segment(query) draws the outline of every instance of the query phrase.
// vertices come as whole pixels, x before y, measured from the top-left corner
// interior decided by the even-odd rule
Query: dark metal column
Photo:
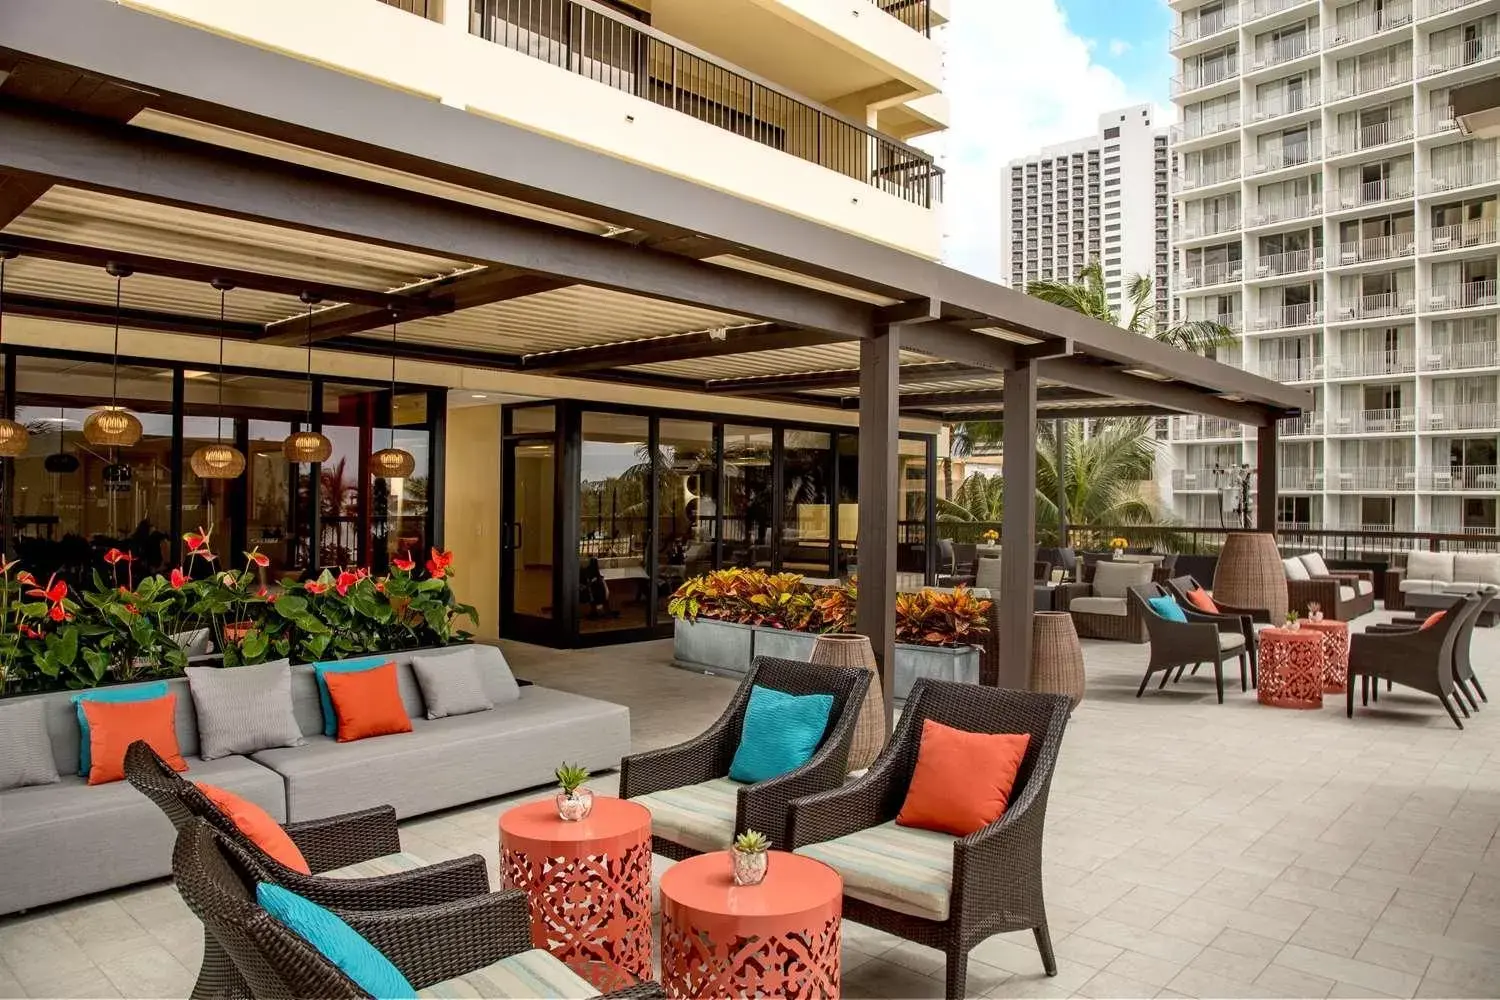
[[[183,481],[188,472],[184,442],[185,372],[180,366],[172,370],[172,395],[170,461],[174,472],[169,489],[169,523],[167,529],[170,533],[170,558],[174,564],[181,562],[184,527],[182,510],[184,498]],[[200,503],[205,492],[200,487]]]
[[[1276,512],[1279,474],[1278,469],[1278,422],[1273,418],[1265,425],[1257,427],[1257,450],[1258,470],[1256,498],[1257,527],[1259,531],[1274,533],[1276,529]]]
[[[887,722],[892,722],[895,679],[894,646],[896,581],[899,408],[899,335],[895,327],[877,327],[875,337],[860,341],[858,570],[859,588],[857,611],[859,631],[870,638],[881,672]]]
[[[1056,451],[1056,497],[1058,528],[1058,547],[1067,547],[1069,543],[1067,530],[1068,502],[1066,484],[1065,421],[1057,418],[1053,423],[1053,427]]]
[[[998,687],[1021,689],[1028,688],[1031,662],[1036,504],[1036,443],[1037,369],[1034,361],[1026,360],[1004,373],[1004,430],[1003,437],[1004,507],[1002,529],[999,662],[995,671]]]

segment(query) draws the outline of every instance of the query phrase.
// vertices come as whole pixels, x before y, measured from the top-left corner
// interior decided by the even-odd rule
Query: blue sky
[[[1167,52],[1167,37],[1173,21],[1171,13],[1161,0],[1063,0],[1059,5],[1070,28],[1093,45],[1093,56],[1098,63],[1113,72],[1133,91],[1145,99],[1167,105],[1168,79],[1175,70]]]

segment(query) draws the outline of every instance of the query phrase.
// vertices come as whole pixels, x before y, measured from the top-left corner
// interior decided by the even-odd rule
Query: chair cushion
[[[305,875],[311,875],[311,870],[300,850],[282,826],[261,807],[255,803],[211,784],[199,782],[197,787],[219,810],[225,814],[244,835],[267,855],[287,868]]]
[[[465,1000],[483,998],[569,1000],[582,1000],[600,995],[599,991],[571,970],[548,951],[543,949],[535,949],[507,957],[491,965],[460,977],[430,986],[418,992],[417,997],[438,1000]]]
[[[1031,738],[1029,734],[997,734],[963,731],[926,718],[923,725],[914,771],[896,821],[899,825],[966,836],[999,819],[1004,812]]]
[[[33,699],[9,704],[0,703],[0,791],[21,787],[55,783],[60,780],[54,761],[46,723],[45,704],[40,700]]]
[[[1493,585],[1500,585],[1500,555],[1469,553],[1455,553],[1453,559],[1453,580],[1474,581],[1480,584]]]
[[[145,701],[161,697],[167,693],[169,687],[164,680],[148,684],[132,685],[91,690],[72,695],[71,700],[77,708],[77,716],[81,734],[79,769],[80,776],[88,778],[91,768],[91,737],[89,723],[82,706],[82,701],[123,702]]]
[[[949,915],[955,837],[947,834],[901,826],[889,822],[839,838],[802,847],[795,852],[821,861],[838,871],[843,879],[845,895],[910,916],[942,921]]]
[[[1074,597],[1069,603],[1069,610],[1078,613],[1110,615],[1124,617],[1128,612],[1127,600],[1122,597],[1095,597]]]
[[[1220,614],[1218,607],[1207,590],[1201,587],[1187,592],[1188,600],[1198,609],[1208,614]]]
[[[632,800],[646,807],[651,813],[653,835],[696,851],[707,852],[727,849],[735,834],[738,790],[744,785],[727,777],[648,794]]]
[[[1309,552],[1298,557],[1311,577],[1325,577],[1330,575],[1330,571],[1322,555],[1316,552]]]
[[[399,693],[396,665],[392,662],[366,670],[327,673],[324,678],[338,720],[337,739],[339,743],[352,742],[365,738],[411,732],[412,726]]]
[[[124,779],[124,758],[130,743],[144,739],[169,767],[178,772],[188,771],[188,766],[181,753],[175,731],[176,694],[169,692],[161,697],[144,701],[113,702],[86,700],[80,703],[89,723],[91,765],[87,784],[99,785]]]
[[[1455,557],[1453,553],[1412,550],[1407,557],[1406,576],[1411,579],[1430,580],[1445,582],[1452,582],[1455,578]]]
[[[1305,581],[1312,578],[1303,562],[1297,557],[1283,559],[1284,571],[1288,581]]]
[[[367,940],[334,913],[280,886],[260,881],[256,886],[256,902],[277,921],[307,942],[369,995],[383,1000],[416,999],[415,990],[396,966]]]
[[[1183,610],[1172,596],[1157,596],[1147,600],[1148,605],[1160,617],[1169,621],[1186,623],[1188,620]]]
[[[1218,632],[1219,648],[1222,650],[1228,650],[1242,647],[1245,643],[1245,639],[1242,633],[1222,632]]]
[[[977,560],[975,572],[975,587],[997,590],[1001,587],[1002,571],[1001,559],[997,556],[994,557],[982,557]]]
[[[432,655],[413,656],[411,662],[412,669],[417,678],[426,708],[426,717],[430,720],[494,709],[494,704],[485,691],[475,660],[475,647],[464,646]]]
[[[288,658],[255,665],[232,667],[188,667],[185,671],[196,713],[201,755],[207,761],[231,754],[245,754],[274,747],[301,746],[304,741],[293,711],[290,662]]]
[[[1445,611],[1440,610],[1432,613],[1427,616],[1419,627],[1419,631],[1430,629],[1443,619],[1445,615]]]
[[[729,776],[739,782],[752,783],[769,780],[796,769],[806,763],[818,748],[826,732],[834,698],[828,694],[793,695],[773,688],[754,685],[751,690],[742,725],[741,739],[730,767]]]
[[[1422,593],[1441,592],[1444,585],[1441,581],[1437,581],[1426,579],[1418,579],[1404,578],[1399,582],[1398,587],[1401,593]]]
[[[427,862],[420,857],[404,852],[386,855],[319,873],[319,877],[350,879],[371,878],[411,871],[427,866]]]
[[[1461,580],[1450,583],[1440,584],[1434,591],[1449,594],[1466,594],[1479,591],[1485,585],[1475,581],[1465,581]]]
[[[1353,602],[1357,596],[1355,589],[1347,585],[1340,585],[1338,588],[1338,598],[1341,603],[1346,603]]]
[[[1106,561],[1101,560],[1096,566],[1092,584],[1094,597],[1125,599],[1128,586],[1151,582],[1153,567],[1150,563],[1130,563]]]
[[[1367,596],[1372,595],[1374,591],[1374,587],[1372,582],[1361,578],[1356,581],[1356,587],[1357,593],[1361,596]]]

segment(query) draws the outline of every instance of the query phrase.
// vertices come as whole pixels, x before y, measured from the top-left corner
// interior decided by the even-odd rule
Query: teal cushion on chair
[[[338,722],[325,677],[327,673],[359,672],[376,668],[393,661],[393,657],[388,655],[377,656],[346,660],[319,662],[313,664],[323,718],[324,736],[337,737]]]
[[[81,732],[79,774],[87,778],[91,769],[91,731],[86,715],[81,703],[85,700],[112,703],[121,703],[154,700],[165,696],[169,691],[166,680],[150,683],[90,690],[74,694],[69,698],[75,708]]]
[[[365,992],[378,1000],[416,1000],[416,991],[397,967],[367,940],[334,913],[280,886],[264,882],[256,884],[256,901],[271,916],[303,939],[337,967]]]
[[[834,697],[826,694],[796,696],[771,688],[756,685],[751,688],[740,740],[728,777],[740,782],[753,783],[771,779],[803,765],[817,749],[827,728]]]
[[[1169,621],[1182,622],[1187,622],[1188,620],[1183,610],[1172,596],[1159,596],[1148,599],[1148,603],[1159,616]]]

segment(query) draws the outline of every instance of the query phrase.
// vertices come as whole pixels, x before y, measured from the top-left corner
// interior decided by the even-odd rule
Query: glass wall
[[[829,432],[789,428],[783,431],[782,462],[782,529],[781,566],[783,570],[821,578],[830,574],[833,536],[832,523],[832,436]]]
[[[718,482],[718,467],[713,424],[708,422],[663,418],[659,422],[657,450],[658,494],[655,537],[660,570],[656,597],[658,620],[665,620],[668,599],[683,580],[711,570],[715,564]]]
[[[723,431],[724,469],[723,494],[723,565],[771,570],[772,564],[771,546],[776,505],[772,459],[773,437],[771,428],[736,425],[726,425]]]
[[[578,555],[579,568],[580,630],[591,631],[647,627],[654,581],[649,573],[650,511],[653,464],[649,440],[649,418],[625,414],[585,412],[582,417],[582,435],[580,457]]]

